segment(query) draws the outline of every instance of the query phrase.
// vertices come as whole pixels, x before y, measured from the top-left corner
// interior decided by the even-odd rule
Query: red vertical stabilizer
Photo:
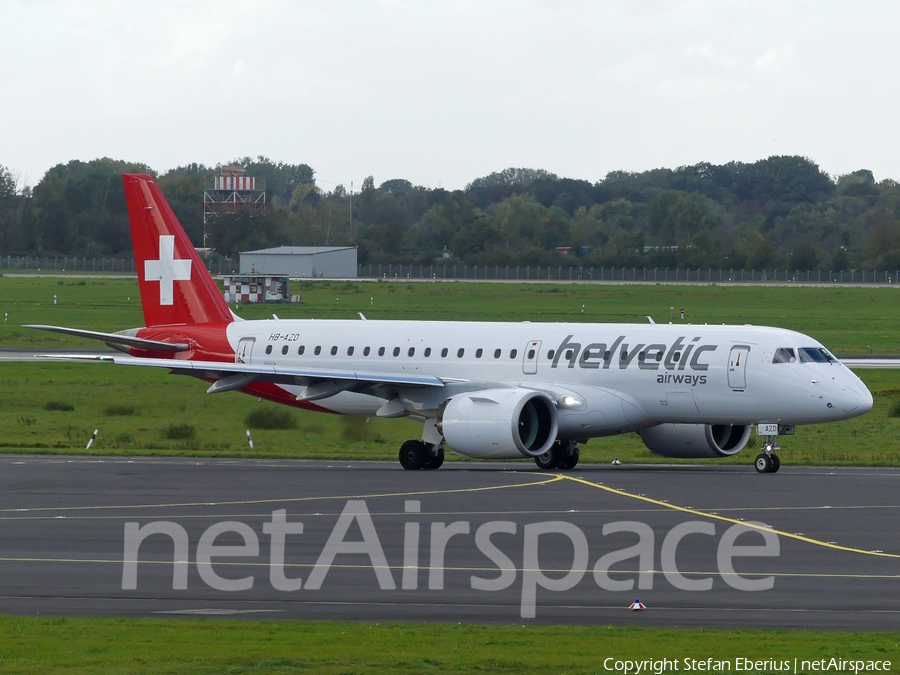
[[[179,324],[230,323],[233,317],[225,301],[153,178],[142,174],[124,174],[123,179],[129,216],[142,304],[146,326]]]

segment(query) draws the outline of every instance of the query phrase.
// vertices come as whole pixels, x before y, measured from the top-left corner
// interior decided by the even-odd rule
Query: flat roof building
[[[240,253],[240,275],[278,275],[293,278],[357,278],[357,248],[353,246],[347,247],[316,247],[284,246]]]

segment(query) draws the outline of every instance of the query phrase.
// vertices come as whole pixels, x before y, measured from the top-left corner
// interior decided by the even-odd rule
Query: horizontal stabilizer
[[[135,337],[119,333],[114,334],[63,327],[44,325],[26,325],[22,327],[48,331],[88,339],[99,340],[114,348],[123,347],[128,348],[132,347],[142,349],[165,352],[180,352],[188,349],[190,345],[181,343],[171,343]]]

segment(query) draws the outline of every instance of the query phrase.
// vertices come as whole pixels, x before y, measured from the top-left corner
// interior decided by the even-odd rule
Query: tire
[[[756,457],[754,465],[757,472],[760,473],[772,472],[773,462],[769,455],[762,453]]]
[[[778,456],[774,454],[770,456],[772,463],[772,467],[771,472],[777,472],[780,467],[780,460]]]
[[[580,452],[578,448],[574,447],[570,453],[561,458],[558,468],[565,470],[570,470],[575,468],[579,460]]]
[[[399,460],[402,467],[407,470],[419,470],[424,466],[428,458],[428,450],[423,442],[415,440],[410,440],[402,443],[399,453]]]
[[[556,469],[559,465],[559,455],[555,443],[548,451],[541,455],[535,457],[535,462],[539,469],[547,471]]]
[[[422,468],[426,470],[434,470],[440,468],[444,461],[445,455],[443,447],[439,447],[436,454],[431,454],[427,459]],[[426,451],[431,449],[426,447]]]

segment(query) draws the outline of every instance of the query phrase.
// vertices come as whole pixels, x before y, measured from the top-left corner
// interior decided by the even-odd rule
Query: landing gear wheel
[[[572,451],[562,457],[557,467],[564,470],[570,470],[575,468],[579,460],[580,453],[578,447],[576,446],[570,450]]]
[[[758,473],[772,472],[774,464],[770,456],[764,453],[760,453],[755,460],[755,468]]]
[[[436,451],[426,445],[426,450],[432,453],[427,459],[422,468],[428,470],[432,470],[440,468],[444,461],[445,455],[443,447],[439,447]]]
[[[771,472],[777,472],[780,467],[780,461],[779,457],[775,454],[771,454],[770,457],[772,464]]]
[[[555,443],[547,452],[535,457],[535,462],[539,469],[548,471],[556,469],[559,465],[559,455]]]
[[[424,467],[430,455],[430,450],[423,442],[416,440],[410,440],[402,443],[399,453],[399,460],[402,467],[407,470],[418,470]]]

